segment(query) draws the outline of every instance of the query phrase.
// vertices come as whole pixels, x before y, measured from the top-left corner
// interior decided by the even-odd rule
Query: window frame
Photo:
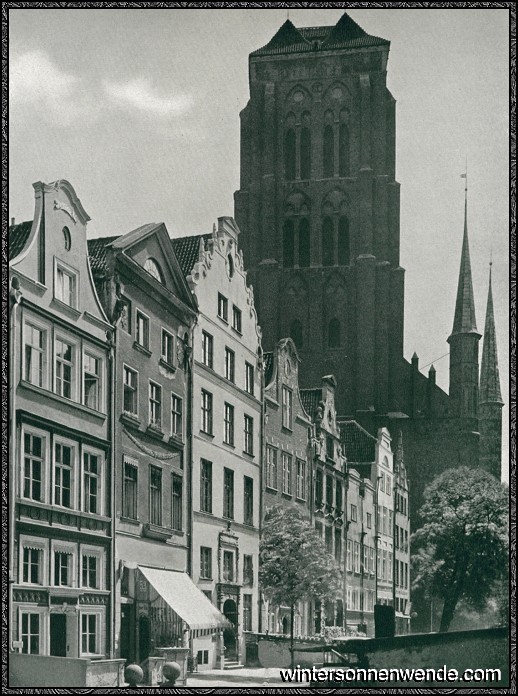
[[[163,494],[164,490],[163,481],[163,468],[150,463],[148,471],[149,520],[150,524],[161,527],[163,523]],[[152,476],[153,472],[160,472],[160,487],[153,486]],[[154,509],[153,494],[154,489],[160,492],[157,494],[158,506],[158,516],[157,514],[157,510]],[[160,521],[156,521],[157,518]]]
[[[137,307],[135,315],[135,341],[137,345],[144,349],[148,351],[150,350],[150,320],[149,316],[144,313],[141,309]],[[139,318],[141,318],[144,320],[143,327],[144,333],[144,337],[140,335]],[[144,343],[140,339],[144,338]]]
[[[78,387],[79,359],[79,342],[65,332],[58,330],[54,332],[53,347],[53,393],[57,396],[64,399],[75,402],[79,401]],[[68,397],[58,391],[58,372],[57,365],[58,361],[57,346],[58,341],[71,346],[72,357],[69,361],[59,357],[60,365],[70,365],[70,397]],[[63,376],[60,381],[65,382]]]
[[[76,269],[63,262],[60,258],[54,257],[54,276],[53,299],[71,309],[79,311],[79,305],[78,301],[79,297],[78,289],[80,286],[80,272]],[[73,280],[72,289],[68,291],[72,298],[72,303],[60,297],[58,292],[60,284],[59,279],[60,274]]]
[[[89,514],[104,515],[105,507],[104,493],[105,487],[104,483],[105,463],[105,453],[101,450],[84,445],[82,449],[81,466],[81,510]],[[97,474],[97,499],[98,503],[96,511],[93,511],[85,509],[86,492],[85,489],[85,455],[90,456],[94,456],[98,458],[99,470]]]
[[[224,402],[224,435],[223,440],[224,444],[234,447],[235,445],[235,407],[231,404],[227,402]]]
[[[122,413],[139,418],[139,372],[126,363],[123,363],[123,383],[122,406]],[[136,411],[129,411],[125,409],[126,401],[125,402],[126,390],[127,386],[132,389],[133,389],[133,398],[135,402]],[[126,372],[133,374],[136,378],[136,387],[129,387],[126,381]]]
[[[234,304],[232,306],[232,329],[241,336],[242,334],[242,310]]]
[[[278,490],[278,449],[272,445],[268,444],[266,446],[266,487],[276,491]],[[271,461],[268,456],[271,451],[275,455]],[[272,471],[274,471],[274,475],[272,478]]]
[[[26,382],[40,388],[48,390],[50,382],[49,377],[49,369],[52,361],[52,357],[50,349],[51,331],[51,326],[43,322],[31,314],[23,317],[23,340],[22,363],[22,379]],[[27,378],[27,347],[29,346],[42,354],[41,384],[35,384],[32,380]],[[33,348],[32,343],[28,344],[28,329],[34,329],[41,332],[43,339],[43,347]]]
[[[200,460],[200,511],[208,514],[212,514],[213,508],[213,462],[209,460],[202,458]],[[204,470],[210,474],[209,476],[204,476]],[[210,465],[207,467],[204,465]],[[208,502],[210,504],[204,504]]]
[[[254,427],[253,417],[247,414],[244,414],[244,445],[243,449],[244,453],[250,456],[254,456]]]
[[[18,608],[18,640],[23,644],[23,615],[38,615],[38,652],[33,652],[29,650],[26,652],[23,651],[23,646],[20,650],[20,654],[46,655],[46,648],[47,616],[48,608],[28,605],[20,605]],[[28,633],[29,636],[34,634]]]
[[[18,569],[18,584],[31,587],[48,585],[48,565],[49,539],[23,534],[21,534],[18,543],[19,550]],[[36,550],[39,554],[38,561],[38,582],[36,583],[24,580],[24,549]]]
[[[223,512],[222,517],[226,519],[233,520],[235,519],[235,474],[234,470],[224,466],[223,473]]]
[[[250,593],[243,593],[243,631],[251,632],[253,629],[253,595]]]
[[[148,402],[149,406],[148,415],[148,422],[149,426],[158,430],[162,431],[163,425],[163,400],[162,396],[163,388],[161,384],[149,378],[149,391]],[[158,404],[159,413],[159,418],[153,418],[154,404]],[[153,389],[158,389],[157,394],[159,395],[159,399],[153,397]]]
[[[306,500],[306,461],[302,459],[297,457],[296,460],[296,498],[299,500]]]
[[[226,582],[234,583],[236,579],[235,554],[233,550],[227,549],[223,549],[222,558],[222,569],[223,581]],[[230,559],[230,563],[227,563],[227,559]],[[230,573],[228,572],[230,569]]]
[[[228,298],[221,293],[218,292],[217,313],[218,318],[228,324]]]
[[[245,391],[249,394],[253,396],[255,391],[255,369],[253,364],[245,360]]]
[[[286,452],[282,451],[281,455],[282,471],[282,493],[285,495],[292,496],[293,488],[293,456]]]
[[[213,393],[203,388],[201,390],[201,414],[200,431],[206,435],[213,436]],[[208,429],[204,429],[206,425]]]
[[[175,365],[175,353],[176,339],[175,335],[168,330],[161,326],[161,341],[160,350],[161,360],[167,365],[174,367]],[[164,352],[164,339],[166,340],[166,344],[170,347],[170,356],[168,349]]]
[[[46,431],[35,428],[26,424],[22,424],[21,433],[20,450],[20,498],[37,502],[45,503],[49,503],[49,493],[51,480],[50,471],[51,452],[50,445],[50,433]],[[41,478],[41,499],[39,501],[25,495],[25,460],[26,456],[25,445],[25,435],[32,437],[39,437],[42,441],[42,455]]]
[[[80,544],[79,547],[78,563],[79,569],[79,581],[78,586],[82,588],[97,590],[104,590],[106,585],[105,580],[105,575],[106,557],[105,550],[101,547],[88,544]],[[94,588],[83,583],[83,557],[89,557],[96,558],[97,562],[97,587]]]
[[[202,362],[207,368],[213,369],[214,359],[214,340],[213,335],[206,331],[202,329]]]
[[[172,392],[171,395],[171,434],[179,439],[183,440],[184,436],[183,402],[183,398]],[[175,410],[175,399],[180,408]],[[177,426],[179,421],[180,426],[179,431]]]
[[[104,414],[106,410],[105,405],[105,362],[104,355],[100,352],[94,349],[89,345],[83,346],[82,357],[82,378],[81,382],[82,390],[82,404],[91,409]],[[86,370],[85,365],[86,361],[86,357],[96,360],[98,363],[99,374],[97,376],[97,403],[95,407],[86,403],[86,395],[85,382]]]
[[[254,481],[252,477],[245,475],[243,481],[243,522],[245,525],[254,526]]]
[[[225,378],[232,383],[235,384],[235,352],[227,346],[225,346]]]
[[[282,427],[289,430],[293,430],[293,390],[289,387],[283,383],[281,393],[282,391]]]
[[[86,656],[103,656],[102,643],[103,636],[102,631],[103,618],[105,616],[103,611],[85,608],[79,611],[78,629],[79,631],[79,654],[81,657]],[[96,652],[86,651],[83,650],[83,617],[96,616],[96,621],[95,636]]]
[[[79,452],[79,447],[77,442],[70,440],[59,435],[55,435],[53,439],[52,458],[52,465],[51,480],[52,484],[51,497],[51,504],[65,510],[78,510],[78,492],[77,471],[78,467],[76,465]],[[70,469],[70,506],[65,506],[56,502],[55,494],[56,490],[56,445],[64,446],[70,448],[72,453]],[[67,466],[61,463],[58,463],[60,465]]]
[[[184,497],[183,476],[173,471],[171,474],[171,528],[177,532],[183,532],[184,527],[183,503]],[[180,483],[180,492],[179,497],[175,492],[175,481]],[[179,525],[176,524],[179,518]]]
[[[72,542],[60,540],[50,539],[50,573],[51,571],[50,584],[52,587],[67,588],[78,588],[77,575],[77,554],[78,550],[76,542]],[[69,556],[69,560],[68,571],[70,582],[66,584],[58,584],[56,581],[56,554],[63,554]]]
[[[138,501],[139,497],[138,493],[139,485],[139,470],[138,461],[123,454],[123,472],[122,481],[123,485],[122,490],[122,517],[128,519],[135,520],[139,520],[139,510]],[[129,501],[128,499],[126,482],[130,480],[134,483],[135,489],[135,494],[133,504],[135,516],[126,514],[128,511],[128,505]],[[136,476],[135,480],[127,478],[126,473],[126,467],[136,470]]]
[[[200,546],[200,580],[213,580],[213,566],[212,551],[212,547]],[[207,567],[209,567],[209,573],[207,576],[205,573]]]

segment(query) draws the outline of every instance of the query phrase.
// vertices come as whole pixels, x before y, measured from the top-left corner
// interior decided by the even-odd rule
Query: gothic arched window
[[[296,176],[296,138],[294,129],[290,129],[285,133],[284,149],[285,171],[285,178],[288,180],[294,180]]]
[[[290,335],[296,346],[299,349],[303,347],[303,334],[302,323],[297,319],[291,323],[290,330]]]
[[[328,348],[336,348],[340,347],[341,339],[341,329],[339,320],[335,318],[330,320],[328,327]]]
[[[333,126],[327,124],[324,129],[323,148],[323,173],[325,178],[330,178],[334,176],[334,135]]]
[[[339,173],[341,177],[346,177],[350,175],[349,156],[349,131],[348,127],[345,123],[341,123],[339,129]]]
[[[343,216],[339,218],[338,239],[338,261],[339,265],[349,265],[350,261],[350,250],[349,227],[349,222],[347,216]]]
[[[330,217],[326,217],[323,219],[322,230],[322,266],[329,266],[334,265],[334,250],[333,227],[333,222]]]
[[[304,218],[300,220],[299,226],[298,249],[299,252],[298,257],[298,263],[300,267],[309,267],[310,263],[310,230],[308,218]]]
[[[294,263],[294,224],[292,220],[285,220],[283,228],[283,263],[284,267],[293,267]]]
[[[304,180],[310,179],[311,173],[311,138],[310,129],[306,127],[303,127],[300,134],[300,178]]]

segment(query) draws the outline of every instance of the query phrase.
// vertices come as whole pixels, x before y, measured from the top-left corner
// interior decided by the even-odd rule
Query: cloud
[[[125,105],[133,107],[139,110],[163,117],[173,116],[181,114],[189,110],[193,104],[193,98],[189,95],[181,94],[171,97],[165,97],[154,93],[153,88],[148,79],[140,77],[127,82],[119,83],[108,81],[104,81],[104,89],[109,97],[120,105]]]

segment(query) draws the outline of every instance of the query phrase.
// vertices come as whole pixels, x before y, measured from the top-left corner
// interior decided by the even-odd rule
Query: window
[[[249,477],[245,476],[244,479],[244,523],[248,525],[253,525],[254,519],[254,512],[253,508],[254,504],[253,497],[253,479]]]
[[[46,332],[34,326],[27,324],[25,327],[25,364],[24,379],[34,385],[41,387],[46,387]]]
[[[164,279],[162,271],[159,265],[156,260],[152,258],[148,258],[144,264],[144,269],[157,280],[162,284],[164,284]]]
[[[81,583],[82,587],[94,589],[100,589],[100,573],[99,569],[100,563],[100,559],[98,555],[89,553],[82,553],[81,572]]]
[[[240,309],[233,304],[233,311],[232,328],[241,334],[242,328],[242,313]]]
[[[353,504],[350,505],[351,521],[356,522],[357,520],[357,506]]]
[[[289,268],[294,266],[294,251],[295,247],[294,240],[294,224],[292,220],[285,220],[283,227],[283,266]]]
[[[138,309],[136,312],[136,343],[148,350],[149,350],[149,318],[140,311]]]
[[[340,123],[339,130],[339,175],[342,177],[346,177],[350,175],[349,166],[349,131],[348,126],[344,123]]]
[[[173,366],[174,362],[174,347],[175,341],[174,336],[164,329],[162,329],[161,354],[161,359],[169,365]]]
[[[123,517],[130,519],[137,519],[138,478],[138,466],[134,463],[127,460],[124,463],[123,503]]]
[[[292,420],[292,391],[287,387],[283,385],[282,388],[282,426],[291,430],[293,425]]]
[[[73,399],[73,382],[74,360],[74,346],[65,340],[57,339],[55,345],[55,392],[59,395],[69,399]]]
[[[243,559],[243,585],[254,585],[253,562],[253,556],[244,554]]]
[[[86,406],[95,410],[101,410],[101,363],[100,359],[85,353],[83,363],[83,401]]]
[[[151,465],[149,471],[149,484],[150,506],[150,511],[149,515],[151,524],[162,526],[162,469]]]
[[[54,458],[54,504],[68,508],[72,508],[72,476],[73,454],[72,448],[66,445],[59,443],[55,443]]]
[[[205,547],[201,546],[200,549],[200,578],[207,579],[212,579],[212,549],[209,547]]]
[[[371,547],[370,549],[369,547],[369,567],[371,574],[375,574],[375,549]]]
[[[223,553],[223,580],[227,582],[234,582],[234,554],[232,551],[228,551],[224,550]]]
[[[335,559],[340,565],[342,558],[342,534],[341,529],[335,529],[334,534],[334,543]]]
[[[283,483],[282,492],[287,495],[292,495],[292,456],[284,452],[282,454],[282,465]]]
[[[224,405],[224,443],[233,446],[234,444],[234,407],[226,402]]]
[[[350,538],[347,541],[347,571],[352,572],[353,568],[353,542]]]
[[[234,472],[228,468],[224,468],[224,488],[223,511],[223,517],[234,519]]]
[[[311,175],[311,135],[309,127],[302,127],[300,134],[300,178],[304,180],[310,179]]]
[[[43,550],[37,548],[23,547],[22,579],[22,583],[42,584],[42,562]]]
[[[387,475],[386,478],[386,491],[387,495],[391,495],[392,491],[391,480],[390,476]]]
[[[382,472],[380,477],[380,490],[383,492],[385,492],[385,474],[386,473]]]
[[[326,525],[325,530],[325,541],[326,551],[330,554],[332,554],[333,532],[333,531],[332,527]]]
[[[303,334],[302,323],[298,320],[294,320],[291,324],[290,331],[290,335],[294,342],[296,347],[299,349],[303,347]]]
[[[212,436],[213,426],[213,403],[212,394],[202,389],[201,392],[201,431]]]
[[[150,381],[149,388],[149,424],[160,430],[162,426],[161,416],[162,414],[162,389],[160,385]]]
[[[44,455],[45,442],[43,438],[33,434],[25,432],[24,435],[24,462],[23,485],[23,497],[39,502],[43,502],[44,498],[44,485],[45,453]]]
[[[322,266],[330,266],[334,265],[334,245],[333,222],[330,217],[324,217],[322,225]]]
[[[201,462],[201,472],[200,503],[201,512],[212,513],[212,462],[202,459]]]
[[[387,535],[389,534],[388,523],[388,512],[387,508],[383,505],[382,512],[382,528],[383,534]]]
[[[72,586],[72,554],[60,551],[56,551],[54,554],[54,586]]]
[[[267,445],[266,452],[266,486],[272,489],[277,490],[277,478],[278,474],[277,463],[277,450],[269,445]]]
[[[124,388],[123,399],[123,411],[132,415],[138,416],[138,373],[124,364],[123,371],[123,384]]]
[[[296,498],[303,500],[306,498],[306,464],[304,460],[297,459],[296,466],[297,464]]]
[[[243,631],[252,631],[252,594],[243,594]]]
[[[181,531],[183,527],[182,523],[183,517],[183,484],[182,477],[176,474],[172,474],[172,528],[177,531]]]
[[[130,335],[132,334],[132,306],[131,301],[127,298],[120,295],[118,301],[119,304],[120,318],[121,316],[119,325],[124,331]]]
[[[225,346],[225,378],[233,383],[235,380],[235,353],[231,350]]]
[[[333,477],[330,475],[326,475],[326,503],[329,508],[333,508],[333,502],[334,486]]]
[[[22,612],[21,615],[21,629],[20,633],[22,644],[21,652],[24,654],[40,654],[40,614],[36,613]]]
[[[309,267],[310,263],[310,226],[307,217],[300,220],[299,226],[298,243],[299,244],[298,251],[298,265],[301,267]]]
[[[296,137],[294,129],[288,129],[285,135],[284,142],[284,154],[285,176],[286,180],[294,180],[296,175]]]
[[[202,360],[203,364],[212,369],[213,367],[213,336],[206,332],[202,330]]]
[[[254,366],[247,362],[245,364],[245,389],[249,394],[254,395]]]
[[[56,273],[56,282],[55,295],[56,299],[73,308],[76,308],[76,277],[74,273],[67,271],[58,265]]]
[[[198,650],[197,652],[197,656],[196,660],[198,665],[209,664],[209,650]],[[204,592],[204,594],[208,595],[212,593],[210,593]]]
[[[338,481],[336,482],[335,503],[335,507],[337,512],[341,512],[342,510],[342,492],[343,494],[342,484]]]
[[[343,216],[339,218],[338,239],[338,263],[341,265],[349,265],[350,261],[350,251],[349,228],[349,222],[347,217]]]
[[[253,454],[253,418],[245,414],[244,419],[244,452],[252,456]]]
[[[81,616],[81,654],[96,654],[100,653],[99,646],[98,628],[100,621],[100,615],[92,613],[83,613]]]
[[[228,323],[228,302],[227,298],[220,293],[218,293],[218,317]]]
[[[334,176],[334,136],[333,127],[330,125],[326,125],[324,129],[323,148],[323,156],[324,178],[330,178]]]
[[[83,457],[83,511],[88,513],[101,514],[101,465],[100,456],[88,452],[84,452]]]
[[[183,438],[183,408],[182,399],[174,394],[172,394],[171,399],[171,433],[179,438]]]
[[[371,513],[367,513],[366,516],[366,520],[367,528],[370,529],[372,528],[372,515]]]
[[[315,502],[318,507],[322,504],[323,500],[323,474],[320,469],[316,471],[315,478]]]
[[[337,318],[332,318],[329,323],[328,328],[328,347],[331,349],[335,349],[340,347],[341,339],[340,332],[341,334],[340,323]]]
[[[360,573],[360,546],[359,542],[354,541],[354,572],[356,573]]]

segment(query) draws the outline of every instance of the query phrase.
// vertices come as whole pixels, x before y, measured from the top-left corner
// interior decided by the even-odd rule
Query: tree
[[[458,603],[461,599],[474,608],[482,609],[491,595],[495,583],[505,574],[508,561],[508,538],[507,521],[508,497],[506,488],[493,476],[484,470],[460,467],[445,471],[428,485],[424,493],[424,503],[420,512],[423,525],[412,537],[414,587],[424,589],[428,597],[438,597],[444,601],[440,627],[441,632],[448,631]]]
[[[295,605],[299,601],[317,597],[323,600],[333,600],[342,587],[342,580],[339,567],[332,555],[328,553],[320,536],[298,509],[293,507],[287,508],[276,506],[266,512],[260,544],[260,561],[259,576],[262,589],[267,599],[277,606],[286,605],[290,607],[291,633],[290,645],[293,665],[294,619]]]

